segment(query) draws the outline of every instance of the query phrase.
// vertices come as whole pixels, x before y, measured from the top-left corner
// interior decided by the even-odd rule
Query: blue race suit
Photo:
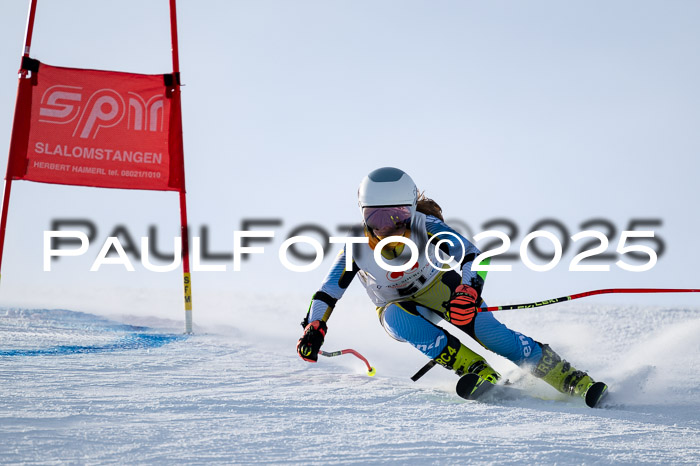
[[[419,259],[411,269],[403,272],[389,272],[378,266],[374,258],[374,252],[368,244],[354,244],[352,270],[346,270],[346,247],[341,251],[312,301],[307,316],[307,321],[328,320],[337,301],[357,275],[377,308],[381,322],[388,334],[399,341],[406,341],[431,359],[439,356],[447,344],[447,331],[433,323],[444,317],[445,307],[453,290],[460,284],[466,284],[476,289],[481,297],[485,278],[470,269],[479,251],[473,244],[438,218],[418,212],[413,217],[410,228],[410,239],[418,246]],[[543,354],[540,345],[531,338],[508,328],[497,320],[491,312],[479,312],[469,324],[460,328],[486,348],[520,365],[537,363]],[[461,274],[455,271],[436,268],[438,256],[444,260],[448,256],[461,259]],[[387,265],[404,265],[411,255],[408,247],[394,259],[385,260]],[[438,248],[435,236],[450,240],[442,242]],[[486,307],[482,300],[481,306]]]

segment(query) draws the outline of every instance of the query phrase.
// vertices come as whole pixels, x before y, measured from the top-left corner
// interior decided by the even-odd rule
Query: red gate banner
[[[33,73],[20,86],[8,167],[8,178],[50,183],[98,187],[153,190],[184,190],[184,168],[181,143],[181,125],[179,93],[173,91],[172,75],[149,75],[55,67],[29,59],[28,63]]]

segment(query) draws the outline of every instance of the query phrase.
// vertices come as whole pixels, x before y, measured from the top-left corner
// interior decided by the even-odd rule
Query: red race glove
[[[445,316],[448,321],[458,326],[463,326],[469,324],[474,318],[477,312],[476,303],[478,299],[478,293],[474,288],[468,285],[460,284],[455,290],[446,306],[446,312]]]
[[[297,351],[301,358],[309,362],[317,362],[319,349],[323,343],[327,328],[326,322],[317,320],[310,323],[306,326],[304,333],[297,343]]]

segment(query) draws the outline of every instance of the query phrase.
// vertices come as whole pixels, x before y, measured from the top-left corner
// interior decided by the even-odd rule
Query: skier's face
[[[367,207],[363,208],[363,215],[365,224],[372,232],[375,236],[381,239],[391,236],[405,236],[410,225],[411,215],[411,210],[409,206],[390,206],[386,207]]]
[[[392,259],[397,257],[401,255],[405,248],[405,243],[401,242],[392,242],[388,243],[386,247],[382,249],[382,255],[388,259]],[[399,234],[389,235],[390,236],[397,236],[410,237],[410,230],[406,227],[403,232],[404,233]],[[381,240],[382,238],[378,238]]]

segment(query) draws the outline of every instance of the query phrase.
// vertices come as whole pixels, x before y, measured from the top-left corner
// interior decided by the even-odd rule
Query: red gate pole
[[[184,173],[184,168],[182,171],[182,185],[179,191],[182,251],[183,267],[184,301],[185,309],[185,333],[192,333],[192,304],[191,283],[189,253],[189,241]],[[170,0],[170,13],[171,31],[173,74],[173,98],[178,110],[175,116],[178,120],[176,127],[179,147],[183,148],[180,84],[179,56],[177,28],[176,0]]]
[[[0,220],[0,270],[1,268],[4,248],[4,244],[7,220],[12,183],[12,179],[9,175],[10,161],[8,157],[8,168],[5,180],[2,204],[2,210]],[[29,57],[30,50],[33,32],[37,0],[30,0],[30,4],[25,36],[25,41],[22,58]],[[26,78],[27,71],[20,66],[20,80]],[[18,95],[15,111],[15,118],[18,109],[19,97],[19,88]]]

